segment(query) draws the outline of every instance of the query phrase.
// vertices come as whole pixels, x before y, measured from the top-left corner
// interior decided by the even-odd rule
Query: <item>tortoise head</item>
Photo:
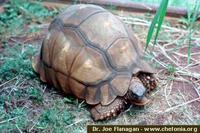
[[[145,94],[146,95],[147,90],[144,86],[142,82],[141,82],[139,78],[135,77],[133,77],[130,83],[129,89],[126,96],[127,100],[132,104],[137,105],[144,105],[148,103],[150,101],[146,98]]]

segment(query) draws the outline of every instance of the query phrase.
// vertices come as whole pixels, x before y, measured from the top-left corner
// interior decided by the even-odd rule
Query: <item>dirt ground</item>
[[[122,124],[145,125],[165,125],[163,124],[172,125],[189,125],[193,124],[200,125],[200,45],[200,29],[195,30],[191,39],[191,62],[188,64],[188,35],[189,33],[184,24],[181,24],[180,19],[171,19],[167,18],[163,26],[156,44],[154,48],[150,47],[146,53],[145,56],[152,66],[156,68],[157,72],[155,75],[158,80],[158,87],[151,95],[151,102],[143,107],[133,106],[114,119],[102,122],[95,122],[91,119],[88,106],[86,105],[84,101],[79,101],[73,97],[67,96],[56,90],[55,88],[48,86],[40,81],[37,77],[27,79],[22,76],[18,76],[8,80],[4,80],[0,81],[0,90],[1,96],[10,94],[12,96],[11,101],[4,101],[3,105],[3,110],[8,112],[14,108],[26,108],[28,111],[28,115],[24,118],[31,120],[23,127],[19,128],[15,127],[10,131],[17,131],[36,132],[40,131],[45,132],[55,132],[51,124],[54,123],[53,126],[63,125],[58,128],[66,129],[64,131],[81,132],[86,132],[86,125],[91,124]],[[131,24],[135,33],[138,37],[142,45],[145,44],[145,39],[148,31],[148,27],[152,19],[152,15],[129,13],[121,11],[114,11],[116,15],[126,23]],[[28,46],[32,47],[38,51],[41,45],[42,40],[47,33],[48,23],[40,24],[39,30],[33,34],[26,34],[26,36],[20,36],[8,38],[8,47],[14,47],[14,45],[23,43],[24,47]],[[34,103],[35,96],[26,95],[24,92],[27,86],[37,88],[41,93],[42,103]],[[4,53],[6,53],[2,41],[0,44],[0,52],[5,54],[3,55],[0,61],[0,65],[4,63],[3,58],[10,57]],[[0,117],[0,128],[3,127],[5,123],[13,122],[12,117],[6,118],[5,119]],[[21,95],[23,95],[20,99],[14,98],[15,93],[13,92],[21,90]],[[40,123],[40,119],[45,113],[53,117],[48,117]],[[58,122],[65,121],[63,116],[67,116],[67,122],[63,124]],[[62,113],[65,109],[67,112]]]

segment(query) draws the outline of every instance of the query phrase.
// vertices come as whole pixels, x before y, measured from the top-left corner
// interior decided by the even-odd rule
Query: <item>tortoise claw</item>
[[[94,121],[103,120],[108,120],[112,118],[117,116],[119,114],[124,110],[124,105],[125,107],[123,100],[118,98],[116,99],[110,104],[106,106],[104,106],[100,104],[97,105],[91,109],[91,113],[92,117],[94,120]]]

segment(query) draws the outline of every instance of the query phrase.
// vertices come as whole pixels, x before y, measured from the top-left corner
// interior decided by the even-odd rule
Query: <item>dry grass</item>
[[[186,29],[181,27],[181,25],[175,20],[171,21],[176,24],[169,25],[164,25],[162,31],[159,36],[160,36],[154,48],[149,49],[146,54],[156,65],[158,71],[156,75],[159,81],[160,85],[159,90],[154,94],[155,98],[154,105],[159,107],[153,107],[151,111],[155,113],[160,117],[162,116],[165,122],[171,119],[168,114],[173,113],[173,117],[178,117],[175,119],[169,121],[169,125],[170,123],[177,124],[198,124],[200,115],[199,116],[200,108],[200,87],[199,89],[200,81],[200,73],[199,75],[200,65],[199,63],[200,59],[200,40],[198,37],[200,33],[198,28],[194,30],[192,41],[192,60],[190,64],[187,63],[187,55],[188,39],[187,37],[190,32]],[[142,43],[144,44],[145,40],[145,36],[147,32],[147,27],[151,24],[147,20],[139,18],[127,17],[119,17],[127,23],[134,25],[135,32],[140,31],[139,34],[140,38],[143,38]],[[159,124],[167,124],[165,123],[156,123]],[[155,124],[154,122],[150,122],[151,124]],[[177,25],[179,27],[173,27]],[[143,32],[140,30],[143,29]],[[181,114],[181,117],[178,116]],[[158,99],[158,103],[156,102]]]

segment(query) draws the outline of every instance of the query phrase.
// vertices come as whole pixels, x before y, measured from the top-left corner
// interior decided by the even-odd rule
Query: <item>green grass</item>
[[[42,6],[39,2],[31,2],[28,0],[9,0],[8,4],[3,5],[5,11],[4,12],[0,14],[0,35],[3,36],[1,39],[11,36],[15,36],[26,33],[27,32],[23,30],[25,26],[30,24],[31,23],[41,24],[42,23],[48,19],[56,15],[59,12],[56,10],[50,11]]]
[[[19,89],[21,83],[26,80],[32,80],[36,78],[36,74],[32,71],[30,58],[35,54],[35,51],[32,46],[28,45],[24,46],[15,44],[16,45],[11,48],[9,47],[5,48],[5,51],[2,58],[3,62],[0,66],[0,82],[1,86],[0,101],[0,109],[1,107],[0,118],[0,129],[2,132],[9,131],[7,132],[12,131],[11,132],[19,128],[20,129],[24,129],[28,124],[28,108],[23,107],[23,99],[29,97],[33,97],[29,94],[32,94],[33,96],[33,92],[31,92],[32,88],[30,86],[26,86],[25,89]],[[6,89],[2,88],[2,83],[10,80],[12,79],[15,78],[14,82]]]
[[[37,129],[44,130],[50,129],[54,132],[66,132],[67,128],[66,130],[67,125],[73,124],[75,116],[67,109],[65,107],[66,105],[64,101],[62,100],[58,100],[55,102],[55,106],[54,106],[43,111],[39,118],[37,123],[36,126]]]
[[[32,78],[36,76],[34,72],[30,70],[32,70],[31,61],[31,59],[34,54],[36,54],[36,49],[34,49],[32,45],[27,44],[25,45],[19,44],[15,44],[12,48],[11,50],[8,46],[8,48],[5,48],[6,52],[6,55],[2,57],[4,61],[3,60],[3,64],[0,67],[0,81],[7,80],[9,80],[17,76],[23,75],[27,77]],[[8,56],[9,54],[9,58]]]

